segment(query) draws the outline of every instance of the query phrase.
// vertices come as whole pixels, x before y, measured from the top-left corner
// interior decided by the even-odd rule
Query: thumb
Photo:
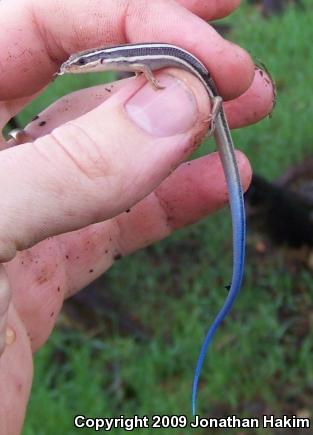
[[[189,73],[175,70],[175,76],[163,73],[156,76],[164,89],[155,91],[143,78],[127,81],[126,85],[95,109],[54,129],[50,134],[39,138],[33,142],[6,149],[0,153],[0,186],[2,210],[0,217],[0,262],[9,261],[17,251],[29,247],[49,236],[78,229],[87,225],[113,217],[127,209],[151,192],[195,148],[206,129],[210,106],[209,99],[201,83]]]

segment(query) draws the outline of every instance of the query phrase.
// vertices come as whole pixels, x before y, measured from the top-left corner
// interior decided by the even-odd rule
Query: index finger
[[[118,2],[111,0],[92,0],[85,2],[74,0],[48,0],[41,2],[34,0],[12,0],[0,3],[0,27],[2,31],[2,41],[0,49],[0,100],[9,99],[31,95],[50,81],[53,74],[70,54],[87,48],[133,42],[142,42],[147,41],[172,43],[191,51],[206,64],[222,95],[227,99],[235,98],[246,90],[252,81],[254,72],[253,64],[248,54],[239,47],[225,40],[208,24],[177,3],[164,0],[122,0]]]

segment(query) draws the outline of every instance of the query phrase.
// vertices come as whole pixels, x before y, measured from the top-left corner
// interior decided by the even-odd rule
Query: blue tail
[[[239,292],[241,286],[244,270],[245,248],[245,236],[246,228],[244,202],[242,189],[235,157],[234,151],[232,146],[225,148],[223,141],[219,141],[219,130],[215,135],[218,144],[226,178],[229,195],[233,230],[233,269],[231,285],[228,295],[220,311],[217,315],[208,331],[201,348],[194,375],[192,391],[192,414],[196,415],[196,402],[199,380],[204,360],[209,346],[214,336],[217,329],[230,310]],[[228,139],[232,145],[230,133]],[[220,116],[224,117],[223,112]]]

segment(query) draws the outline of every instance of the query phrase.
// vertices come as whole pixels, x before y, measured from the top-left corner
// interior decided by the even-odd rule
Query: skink
[[[144,74],[148,81],[156,88],[161,88],[152,71],[167,67],[177,67],[188,71],[195,75],[203,84],[209,96],[212,105],[211,124],[211,130],[214,134],[226,179],[231,210],[233,233],[233,267],[231,283],[227,297],[222,307],[209,329],[203,342],[196,365],[192,389],[192,411],[194,416],[196,412],[196,402],[198,386],[201,371],[208,348],[218,327],[228,313],[241,287],[244,269],[245,247],[245,214],[242,188],[234,151],[234,146],[222,104],[222,100],[218,93],[214,82],[205,66],[193,55],[187,51],[176,46],[164,43],[142,43],[92,49],[71,55],[68,60],[61,65],[59,74],[88,72],[110,70],[126,71]]]

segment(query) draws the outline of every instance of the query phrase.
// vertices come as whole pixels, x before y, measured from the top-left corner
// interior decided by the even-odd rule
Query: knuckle
[[[50,135],[51,138],[57,146],[63,152],[74,167],[77,170],[85,177],[92,180],[106,176],[110,173],[113,166],[110,159],[99,142],[99,138],[93,135],[77,124],[73,122],[70,122],[61,128],[54,130]]]

